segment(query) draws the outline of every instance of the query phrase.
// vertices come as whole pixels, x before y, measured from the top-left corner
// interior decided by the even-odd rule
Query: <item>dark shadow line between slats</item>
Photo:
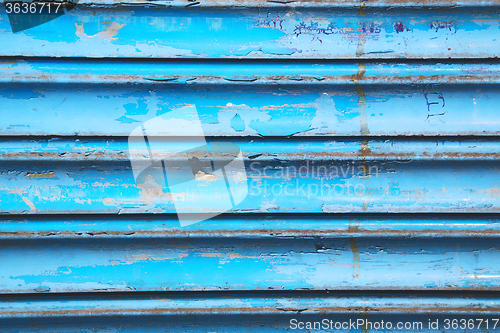
[[[439,296],[443,297],[500,299],[500,290],[488,290],[484,289],[480,290],[418,290],[408,289],[393,290],[389,289],[385,290],[380,289],[374,290],[364,289],[348,290],[303,290],[232,290],[210,291],[142,291],[72,292],[30,293],[8,294],[0,294],[0,301],[20,301],[24,299],[34,299],[55,300],[63,298],[68,298],[82,300],[100,298],[106,299],[107,298],[115,299],[122,298],[161,298],[165,297],[196,298],[211,298],[229,297],[234,298],[255,296],[260,297],[276,298],[283,297],[295,297],[299,298],[347,296],[380,297],[400,296],[411,297],[434,297]]]
[[[244,213],[223,213],[214,218],[217,220],[234,219],[245,219],[253,217],[257,217],[262,218],[263,216],[271,218],[284,219],[290,217],[315,219],[324,218],[349,218],[360,217],[367,218],[410,219],[429,219],[433,220],[446,219],[462,220],[475,219],[500,219],[500,213],[446,213],[442,212],[392,213],[356,212],[322,213],[308,212],[285,212],[281,213],[265,212],[246,212]],[[113,213],[85,214],[79,213],[57,214],[12,214],[0,213],[0,220],[23,219],[39,219],[43,220],[54,219],[104,219],[108,220],[112,218],[119,220],[124,219],[156,219],[161,220],[167,218],[176,218],[176,213],[121,213],[123,214]]]
[[[481,141],[485,142],[490,141],[500,142],[500,135],[430,135],[397,135],[391,136],[387,135],[381,136],[369,136],[365,135],[353,136],[312,136],[300,135],[278,136],[215,136],[205,135],[206,140],[231,141],[249,141],[253,140],[268,141],[290,140],[313,141],[350,141],[354,142],[361,141],[395,141],[404,142],[409,141],[413,142],[446,141],[476,142]],[[109,140],[122,141],[127,141],[129,136],[101,135],[96,135],[88,136],[76,135],[72,136],[68,135],[53,135],[49,134],[45,135],[1,135],[0,131],[0,141],[10,141],[17,140],[22,141],[51,140],[55,139],[64,140],[97,141]],[[177,136],[171,138],[174,140],[186,140],[193,139],[193,137],[185,137]],[[162,140],[170,137],[162,136]]]
[[[488,58],[418,58],[410,58],[406,59],[402,58],[370,58],[364,59],[360,58],[354,59],[309,59],[281,58],[259,59],[237,58],[168,58],[114,57],[68,57],[36,56],[0,56],[0,61],[11,61],[15,60],[36,61],[69,62],[77,62],[81,61],[88,62],[118,62],[123,63],[128,62],[132,63],[143,62],[202,63],[208,62],[229,64],[232,63],[252,63],[259,64],[266,63],[299,64],[357,64],[362,63],[367,64],[379,64],[383,63],[402,64],[424,64],[428,65],[433,63],[437,65],[456,64],[496,64],[500,63],[500,58],[496,56]]]

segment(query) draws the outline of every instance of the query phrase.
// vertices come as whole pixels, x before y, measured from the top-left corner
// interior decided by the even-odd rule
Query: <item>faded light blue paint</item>
[[[498,9],[494,7],[486,11],[479,9],[399,10],[373,9],[360,15],[359,10],[269,9],[265,10],[231,9],[159,9],[115,7],[112,11],[103,10],[106,15],[95,15],[92,8],[80,7],[59,18],[37,27],[13,35],[4,11],[1,15],[4,19],[0,21],[0,36],[6,46],[0,51],[0,55],[51,56],[132,57],[182,57],[222,58],[231,57],[266,58],[285,57],[317,59],[330,58],[437,58],[461,57],[486,58],[498,54],[499,43],[495,43],[498,32]]]
[[[496,58],[500,52],[499,7],[497,1],[398,1],[394,0],[265,2],[222,0],[185,3],[181,1],[118,4],[110,0],[94,3],[82,0],[76,10],[46,24],[13,35],[3,6],[0,10],[0,288],[0,330],[11,332],[188,332],[201,331],[238,332],[291,331],[290,320],[361,319],[418,322],[462,318],[494,320],[500,316],[499,226],[500,200],[499,179],[500,69]],[[173,163],[136,184],[129,159],[149,160],[129,147],[126,140],[131,131],[157,116],[168,119],[172,110],[195,105],[209,145],[237,144],[245,162],[249,196],[234,209],[207,221],[180,227],[171,197],[191,195],[171,192],[162,178],[184,155],[173,157],[168,152],[189,146],[191,138],[151,143],[149,152]],[[222,152],[214,154],[194,150],[201,162],[212,157],[215,164],[234,155]],[[201,202],[222,198],[204,177],[207,191],[196,198]],[[438,332],[426,326],[421,329],[406,328],[397,332]],[[482,325],[466,330],[472,332],[494,331]],[[197,205],[191,213],[207,213]],[[377,331],[358,327],[355,332]]]

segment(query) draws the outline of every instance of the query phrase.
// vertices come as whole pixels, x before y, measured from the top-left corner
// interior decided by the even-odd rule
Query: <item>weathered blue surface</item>
[[[500,290],[500,270],[497,263],[500,258],[498,239],[419,239],[395,238],[317,239],[294,237],[288,239],[219,239],[215,238],[153,239],[42,239],[2,240],[0,261],[1,267],[9,267],[8,274],[0,276],[0,291],[4,293],[111,291],[142,291],[165,290],[175,291],[200,290],[241,290],[360,289],[477,289]]]
[[[431,8],[437,8],[456,7],[460,8],[477,7],[489,7],[498,5],[497,0],[410,0],[406,1],[396,0],[374,0],[366,1],[361,3],[357,0],[325,0],[321,1],[309,0],[285,1],[253,0],[240,1],[238,0],[208,0],[192,3],[192,1],[187,2],[182,0],[159,0],[147,5],[149,7],[186,8],[196,8],[205,7],[212,8],[223,7],[246,8],[258,8],[262,7],[269,8],[276,7],[288,9],[308,7],[315,8],[327,7],[330,8],[360,8],[364,9],[377,8],[408,8],[415,9],[423,6],[427,6]],[[96,7],[110,7],[110,5],[123,4],[122,2],[115,0],[101,0],[98,2],[91,0],[80,0],[78,4]],[[129,0],[125,3],[129,6],[140,6],[144,4],[139,0]]]
[[[318,141],[290,140],[260,140],[236,140],[245,158],[248,178],[249,196],[233,211],[238,212],[425,212],[472,212],[491,213],[499,211],[498,144],[496,140],[475,140],[445,141],[434,139],[407,141],[396,139],[392,141],[367,140],[362,142],[355,140]],[[169,189],[156,180],[147,179],[139,183],[135,182],[128,158],[145,159],[141,154],[135,156],[133,151],[128,152],[126,140],[71,140],[51,139],[35,141],[0,142],[1,166],[0,211],[11,214],[20,213],[175,213]],[[184,143],[174,142],[158,145],[155,153],[169,158],[168,152]],[[204,212],[203,208],[192,207],[192,213]],[[207,191],[206,197],[219,194]],[[190,195],[186,192],[174,195]],[[200,196],[199,200],[209,199]],[[429,178],[429,172],[435,177]]]
[[[475,320],[476,326],[466,332],[476,332],[483,333],[486,329],[486,319],[491,329],[498,316],[492,314],[484,314],[480,311],[464,314],[442,314],[406,315],[381,312],[367,315],[365,308],[358,312],[340,315],[328,313],[326,309],[324,314],[303,314],[303,308],[289,310],[281,308],[272,314],[256,314],[253,309],[243,313],[235,311],[228,314],[211,313],[195,314],[165,315],[160,314],[150,315],[127,314],[123,315],[113,313],[105,316],[90,315],[70,316],[66,313],[62,317],[12,318],[0,321],[1,326],[10,332],[45,332],[49,330],[58,332],[71,333],[77,330],[81,332],[116,332],[119,326],[119,332],[134,333],[166,331],[171,332],[201,332],[205,331],[228,332],[290,332],[290,321],[296,320],[301,323],[303,329],[296,329],[295,331],[305,331],[306,324],[315,325],[318,330],[326,332],[363,332],[367,330],[361,326],[348,329],[349,321],[365,320],[371,322],[391,322],[394,328],[399,324],[402,328],[396,332],[412,333],[416,331],[421,332],[436,332],[437,330],[428,328],[429,321],[433,323],[438,321],[441,332],[445,332],[444,326],[445,320],[453,320],[458,323],[462,320]],[[344,325],[344,329],[321,329],[322,320],[332,321],[334,325]],[[395,329],[371,329],[370,332],[395,332]],[[409,325],[407,329],[403,328],[406,322]]]
[[[500,83],[499,64],[492,61],[482,61],[463,63],[452,61],[437,61],[387,62],[368,60],[364,62],[332,61],[306,61],[284,60],[263,61],[253,59],[235,60],[205,59],[196,61],[188,60],[163,61],[154,59],[131,60],[107,59],[92,60],[84,59],[75,60],[70,58],[64,60],[40,58],[36,59],[10,59],[0,62],[0,82],[72,83],[131,83],[135,84],[160,83],[182,83],[189,84],[208,83],[212,85],[219,83],[238,83],[252,86],[263,83],[272,83],[272,85],[317,83],[352,84],[356,81],[363,84],[397,84],[401,83],[430,84],[445,83],[449,84],[466,83]]]
[[[305,8],[259,9],[170,8],[114,7],[111,11],[101,7],[101,15],[96,15],[93,7],[79,7],[58,19],[13,35],[3,7],[0,18],[0,36],[3,46],[0,50],[0,55],[49,56],[188,58],[294,58],[316,59],[335,58],[345,59],[366,58],[493,58],[499,54],[500,48],[497,38],[499,29],[499,12],[497,7],[489,7],[487,11],[479,8],[417,9],[380,9],[364,10],[362,4],[360,8],[346,9],[309,9]]]
[[[290,331],[290,321],[294,319],[301,322],[320,322],[325,319],[333,324],[361,320],[373,322],[389,322],[396,327],[401,322],[399,332],[436,332],[438,329],[429,329],[429,321],[434,322],[438,321],[440,331],[445,331],[445,320],[478,320],[468,332],[492,331],[499,307],[496,295],[480,295],[467,293],[446,295],[408,293],[407,297],[400,294],[388,293],[381,295],[370,293],[344,293],[336,296],[331,293],[317,293],[308,298],[305,293],[273,293],[261,294],[227,292],[219,295],[197,293],[180,295],[171,293],[149,294],[145,296],[92,294],[88,295],[66,295],[33,300],[32,296],[4,298],[0,305],[0,325],[10,332],[44,332],[48,331],[67,332],[75,331],[86,332],[100,331],[109,332],[156,332],[160,331],[177,332],[195,332],[207,330],[221,332],[253,332]],[[366,332],[364,328],[347,328],[345,324],[343,329],[322,329],[328,332]],[[370,329],[377,332],[394,332],[394,329]]]
[[[455,137],[441,138],[393,138],[387,139],[373,138],[361,141],[354,138],[349,139],[332,137],[322,139],[292,138],[207,138],[209,144],[222,144],[229,141],[237,145],[248,164],[253,165],[251,172],[264,168],[269,164],[279,162],[284,163],[303,163],[306,159],[311,163],[322,163],[327,165],[343,161],[365,161],[384,162],[403,161],[407,163],[415,161],[496,161],[500,155],[500,140],[495,137],[481,138],[461,138]],[[130,158],[137,160],[148,160],[140,151],[129,150],[127,139],[117,137],[111,138],[44,138],[46,139],[21,137],[14,141],[10,138],[0,138],[0,163],[7,163],[14,161],[48,162],[55,163],[76,161],[81,162],[118,162],[127,164]],[[171,153],[174,148],[179,149],[189,146],[189,140],[171,139],[167,141],[156,142],[151,150],[155,155],[166,158],[175,158]],[[319,170],[319,175],[329,176],[329,168]],[[214,153],[212,157],[221,159],[223,155]],[[290,176],[294,172],[290,165]]]
[[[454,63],[349,63],[239,62],[187,62],[47,61],[8,61],[0,65],[0,102],[4,114],[0,121],[0,133],[4,135],[30,135],[127,136],[141,123],[187,104],[196,106],[205,134],[209,136],[356,136],[361,135],[382,136],[405,135],[496,135],[499,131],[500,117],[497,106],[500,102],[498,88],[500,67],[495,63],[458,64]]]
[[[498,163],[485,161],[441,162],[417,162],[385,161],[363,165],[363,162],[327,161],[303,162],[291,164],[275,162],[268,163],[257,161],[247,163],[249,194],[232,212],[301,212],[305,213],[332,212],[379,212],[383,213],[412,212],[435,212],[454,213],[462,212],[495,213],[500,211]],[[170,190],[162,185],[156,176],[135,183],[129,163],[56,163],[2,163],[0,194],[1,198],[0,211],[11,214],[30,213],[175,213]],[[199,195],[196,200],[206,201],[223,193],[206,192]],[[208,208],[192,206],[189,213],[204,213]],[[172,194],[190,198],[191,191]],[[298,171],[302,168],[309,171],[303,174]],[[163,176],[163,170],[158,170],[158,177]],[[365,175],[365,167],[370,171]]]
[[[423,327],[396,329],[323,329],[332,332],[446,332],[445,319],[489,319],[489,324],[460,329],[469,332],[495,332],[494,320],[500,318],[500,175],[500,111],[500,67],[496,58],[500,53],[499,1],[428,0],[422,1],[377,0],[273,1],[255,0],[159,1],[151,3],[82,0],[76,10],[46,24],[13,35],[3,5],[0,14],[0,332],[237,332],[294,331],[289,321],[354,320],[422,322]],[[176,169],[175,162],[185,156],[170,153],[188,147],[192,137],[165,142],[148,141],[149,153],[129,148],[127,135],[156,116],[169,120],[169,112],[187,106],[196,108],[209,147],[231,143],[238,145],[248,173],[249,196],[226,214],[195,224],[180,226],[171,196],[188,197],[190,191],[171,193],[160,178]],[[154,154],[174,163],[161,169],[152,166],[147,177],[135,180],[129,159],[145,162]],[[223,198],[214,189],[197,197],[201,205],[191,207],[194,214],[207,213],[201,203]],[[210,188],[213,176],[199,179],[199,186]],[[211,154],[214,164],[233,154]],[[428,320],[441,322],[439,329],[429,329]],[[201,159],[208,157],[203,147],[194,153]]]
[[[433,237],[459,237],[466,238],[471,236],[496,238],[500,233],[500,221],[495,216],[474,214],[440,214],[435,216],[412,214],[385,215],[363,214],[350,215],[316,214],[275,214],[245,215],[224,215],[192,225],[181,227],[176,216],[172,214],[151,216],[137,215],[118,216],[109,214],[95,216],[27,216],[5,217],[0,224],[0,237],[6,239],[40,238],[45,239],[70,238],[150,238],[177,239],[198,237],[203,239],[211,237],[245,239],[305,237],[345,238],[356,237],[394,237],[398,236]]]

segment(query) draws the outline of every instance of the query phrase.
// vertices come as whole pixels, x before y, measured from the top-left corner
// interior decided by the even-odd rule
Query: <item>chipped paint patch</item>
[[[106,39],[111,40],[115,39],[118,34],[119,30],[123,28],[126,25],[115,22],[104,21],[101,23],[105,26],[105,30],[104,30],[92,35],[88,35],[85,31],[84,24],[82,21],[81,25],[77,23],[74,23],[76,31],[76,35],[80,38],[87,39]]]
[[[37,208],[35,206],[27,197],[23,196],[21,198],[25,204],[29,206],[30,210],[35,213],[37,212]]]
[[[195,175],[195,179],[200,181],[204,181],[209,182],[218,180],[216,175],[211,173],[207,173],[201,170]]]
[[[152,175],[147,175],[144,179],[143,183],[137,185],[138,188],[141,189],[140,196],[142,201],[149,205],[154,204],[168,203],[172,203],[172,195],[174,195],[169,192],[165,192],[167,189],[158,184]],[[186,194],[176,194],[178,198],[182,200]]]

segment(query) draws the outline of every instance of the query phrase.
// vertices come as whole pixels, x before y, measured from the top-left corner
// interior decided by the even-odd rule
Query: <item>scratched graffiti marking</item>
[[[394,22],[393,26],[395,31],[399,34],[400,33],[407,31],[411,31],[411,29],[406,26],[403,22],[399,21],[395,22]]]
[[[364,35],[368,39],[377,39],[382,30],[381,23],[370,21],[357,23],[357,26],[351,27],[339,27],[333,22],[324,21],[303,20],[301,21],[286,19],[290,13],[285,14],[273,13],[267,13],[266,15],[256,19],[256,26],[260,28],[268,28],[277,29],[288,35],[296,37],[307,35],[311,36],[311,41],[318,41],[323,42],[322,37],[330,35],[341,35],[346,39],[352,41],[357,41],[359,35]]]
[[[429,120],[433,117],[443,116],[447,113],[442,109],[445,107],[445,100],[442,94],[440,93],[433,92],[433,93],[424,92],[424,96],[426,101],[427,107],[427,116],[426,120],[431,121]]]
[[[456,23],[455,25],[454,21],[442,21],[432,20],[430,24],[430,28],[435,30],[437,32],[441,29],[446,29],[455,33],[457,29],[456,28]]]
[[[328,26],[324,27],[321,27],[318,22],[309,22],[311,23],[307,24],[304,22],[300,22],[299,24],[295,26],[294,31],[295,35],[297,36],[301,34],[313,34],[320,35],[318,34],[328,35],[336,33],[338,33],[338,28],[334,25],[331,22]]]
[[[283,29],[283,25],[284,19],[279,16],[278,14],[274,13],[267,13],[265,18],[261,18],[257,19],[257,27],[274,28]]]

